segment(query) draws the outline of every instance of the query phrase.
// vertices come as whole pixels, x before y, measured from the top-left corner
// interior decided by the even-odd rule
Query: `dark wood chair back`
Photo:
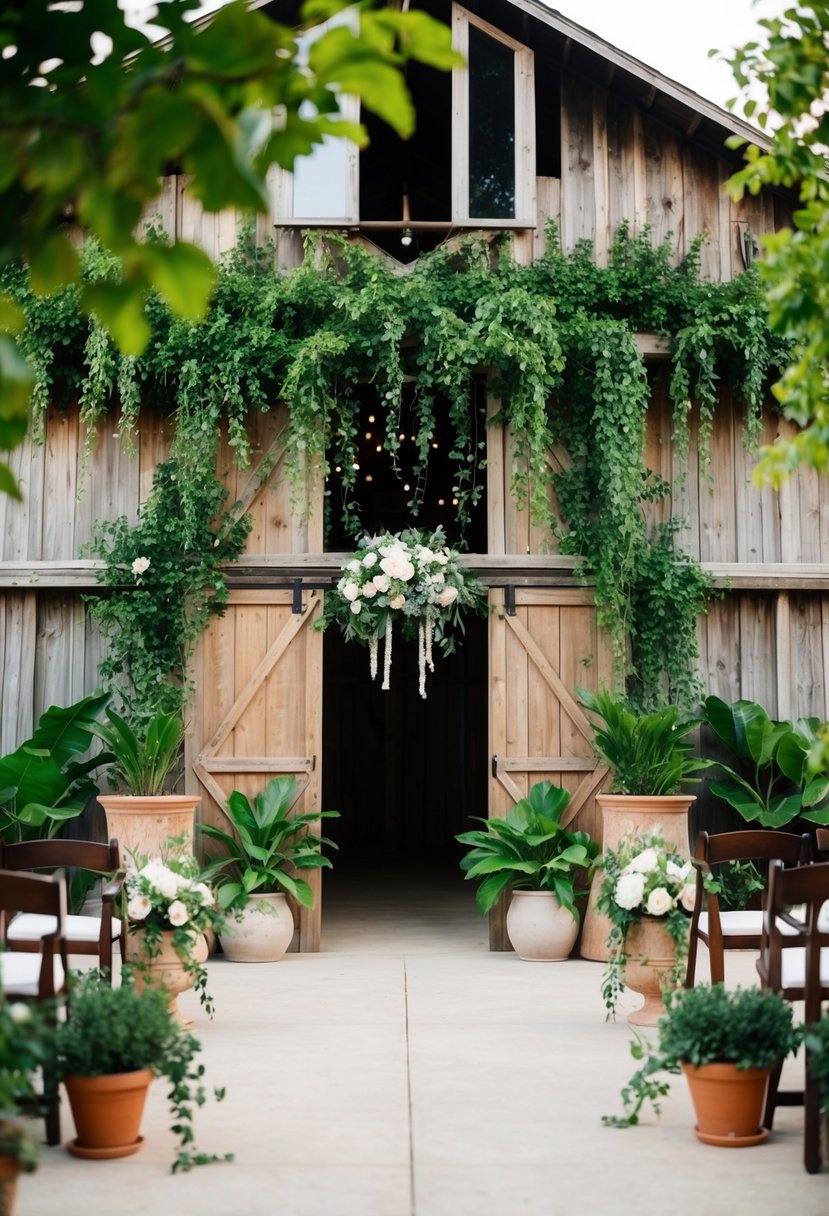
[[[796,834],[764,829],[748,829],[712,835],[702,830],[698,836],[693,860],[696,871],[695,901],[689,933],[689,945],[686,988],[694,985],[698,945],[701,940],[709,949],[711,983],[725,982],[724,952],[728,949],[759,949],[762,930],[762,911],[733,913],[721,909],[719,895],[705,888],[706,879],[715,877],[714,867],[734,861],[752,861],[761,863],[763,875],[767,875],[769,862],[778,858],[787,866],[798,866],[813,861],[813,847],[809,833]],[[763,904],[767,893],[767,887],[763,894]]]

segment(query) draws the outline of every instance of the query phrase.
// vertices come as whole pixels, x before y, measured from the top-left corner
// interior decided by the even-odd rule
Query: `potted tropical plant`
[[[576,688],[580,703],[597,718],[593,726],[593,746],[599,760],[609,768],[611,791],[595,797],[602,816],[602,849],[616,848],[625,834],[658,828],[664,840],[684,856],[689,856],[688,813],[696,795],[680,790],[710,763],[693,755],[692,734],[699,720],[670,705],[648,712],[639,712],[625,698],[604,690],[597,692]],[[594,878],[580,950],[584,957],[605,962],[610,924],[596,912],[598,875]]]
[[[303,907],[313,907],[314,895],[308,882],[292,871],[331,867],[331,862],[321,851],[323,845],[337,847],[331,839],[307,831],[318,820],[339,816],[339,811],[312,811],[294,815],[289,814],[298,794],[294,776],[274,777],[252,800],[236,789],[228,796],[227,815],[235,831],[231,833],[209,824],[200,825],[201,834],[221,843],[226,854],[220,858],[208,857],[204,875],[208,880],[216,879],[217,897],[220,908],[233,920],[218,936],[224,952],[231,961],[259,962],[278,961],[285,954],[294,932],[294,916],[286,898],[290,896]]]
[[[208,1014],[213,1012],[212,1000],[207,992],[207,975],[203,964],[208,954],[204,934],[221,931],[225,922],[195,856],[176,841],[159,856],[138,861],[139,868],[127,870],[124,891],[129,928],[127,957],[135,969],[135,987],[154,986],[166,992],[171,1012],[181,1023],[185,1023],[177,1004],[177,994],[194,987]]]
[[[689,1084],[697,1120],[695,1134],[703,1143],[727,1147],[743,1147],[760,1143],[769,1136],[761,1123],[769,1075],[774,1067],[799,1046],[803,1031],[793,1023],[792,1005],[778,994],[758,988],[728,990],[721,984],[670,991],[666,996],[666,1015],[660,1020],[658,1047],[649,1053],[638,1040],[631,1045],[633,1057],[644,1062],[622,1091],[624,1116],[605,1117],[604,1123],[616,1126],[637,1125],[643,1105],[649,1101],[658,1115],[661,1099],[670,1089],[664,1074],[684,1073]]]
[[[704,721],[729,750],[736,763],[736,769],[717,760],[722,777],[710,783],[710,791],[736,810],[744,820],[769,828],[781,828],[800,818],[822,825],[829,824],[829,777],[823,765],[815,766],[814,759],[820,752],[820,732],[823,726],[818,718],[802,718],[793,722],[772,720],[759,704],[744,699],[729,704],[714,695],[704,700]]]
[[[694,906],[696,883],[691,861],[681,856],[657,832],[624,835],[617,849],[607,849],[598,865],[602,876],[597,902],[597,910],[605,916],[610,926],[608,938],[608,960],[602,983],[602,994],[610,1017],[614,1016],[618,1000],[626,985],[646,997],[643,1007],[629,1014],[628,1021],[635,1025],[655,1025],[664,1011],[663,990],[678,985],[682,980],[687,952],[689,920]]]
[[[120,1157],[136,1153],[144,1144],[139,1132],[147,1089],[155,1076],[165,1076],[170,1085],[168,1096],[173,1131],[179,1140],[173,1171],[190,1169],[193,1165],[231,1158],[201,1153],[193,1146],[193,1105],[201,1106],[205,1099],[202,1065],[196,1060],[201,1044],[181,1028],[169,1010],[165,995],[152,987],[139,991],[133,983],[130,968],[123,968],[121,986],[113,988],[101,971],[74,974],[70,1017],[54,1027],[54,1060],[72,1108],[77,1137],[66,1146],[74,1156],[95,1159]],[[214,1091],[218,1101],[224,1092]]]
[[[115,759],[108,776],[115,786],[125,788],[128,793],[99,795],[98,800],[106,814],[108,836],[119,840],[123,853],[151,857],[160,855],[168,839],[192,841],[194,812],[199,800],[198,796],[165,792],[174,776],[184,740],[184,723],[179,713],[159,711],[148,720],[131,722],[113,710],[106,709],[106,722],[95,723],[93,729]]]
[[[527,797],[514,804],[505,818],[478,819],[485,827],[456,835],[457,841],[470,847],[460,863],[467,880],[480,881],[475,900],[483,916],[490,912],[505,891],[512,892],[506,920],[507,936],[520,958],[530,961],[567,959],[575,943],[579,925],[575,885],[579,872],[588,874],[599,847],[585,831],[570,831],[560,823],[562,815],[570,800],[570,792],[545,781],[532,785]]]

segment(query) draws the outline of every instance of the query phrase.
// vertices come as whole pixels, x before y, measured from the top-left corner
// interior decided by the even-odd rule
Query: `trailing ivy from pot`
[[[466,879],[480,882],[475,899],[482,916],[488,914],[507,889],[552,892],[578,923],[575,883],[580,870],[588,876],[600,848],[585,831],[569,830],[561,824],[561,818],[570,800],[570,792],[544,780],[533,785],[526,798],[518,801],[503,819],[472,817],[484,825],[483,829],[476,829],[457,835],[455,839],[469,847],[460,864]]]
[[[654,1048],[637,1036],[629,1047],[635,1061],[644,1061],[621,1091],[624,1113],[620,1116],[603,1116],[602,1121],[606,1126],[627,1127],[638,1125],[644,1104],[650,1103],[655,1114],[661,1113],[661,1099],[669,1093],[670,1083],[664,1074],[679,1074],[682,1063],[696,1069],[714,1063],[731,1063],[738,1070],[770,1068],[798,1049],[803,1029],[793,1024],[792,1005],[777,994],[757,987],[730,990],[719,984],[666,992],[666,1013],[659,1021],[659,1045]]]
[[[616,849],[606,849],[599,863],[603,876],[596,904],[596,909],[611,921],[608,939],[609,956],[602,982],[602,993],[609,1019],[614,1017],[617,1003],[624,989],[627,959],[627,938],[631,928],[646,919],[659,920],[676,946],[675,964],[667,986],[676,986],[684,977],[684,960],[687,955],[689,922],[695,899],[695,884],[692,863],[667,845],[658,831],[624,835]]]
[[[343,574],[333,590],[327,594],[323,613],[316,626],[323,629],[335,621],[349,640],[368,645],[372,680],[377,677],[379,642],[384,642],[383,691],[390,687],[394,624],[398,623],[403,639],[417,638],[419,665],[419,694],[426,699],[426,670],[434,671],[434,647],[438,647],[444,655],[454,653],[457,633],[464,633],[463,615],[467,610],[486,616],[486,591],[479,579],[461,569],[457,550],[448,547],[442,527],[430,533],[408,528],[400,533],[361,538],[356,553],[343,565]]]
[[[820,750],[820,731],[826,727],[817,717],[776,721],[756,702],[741,700],[728,704],[716,696],[709,696],[704,703],[704,719],[740,764],[739,771],[719,761],[714,764],[725,776],[710,783],[711,793],[727,802],[748,822],[757,822],[768,828],[782,828],[798,817],[822,825],[829,825],[829,779],[825,767],[813,772],[812,759]]]
[[[340,817],[338,810],[312,811],[291,816],[290,811],[296,799],[296,778],[292,776],[275,777],[251,800],[238,790],[232,791],[228,798],[227,814],[235,830],[232,834],[210,824],[199,824],[199,833],[221,843],[227,855],[219,858],[208,856],[203,875],[208,880],[217,880],[217,899],[221,908],[229,913],[242,911],[252,894],[284,893],[290,895],[303,907],[311,908],[315,900],[309,883],[289,870],[298,869],[331,868],[331,861],[321,851],[321,846],[338,847],[327,837],[314,835],[307,829],[322,818]]]
[[[141,948],[134,953],[140,958],[133,966],[143,982],[154,983],[149,966],[161,955],[163,935],[168,933],[172,946],[206,1011],[211,1017],[214,1010],[212,998],[207,991],[207,971],[195,956],[199,938],[207,931],[219,933],[225,927],[225,919],[195,857],[184,848],[176,849],[173,842],[163,856],[134,859],[135,868],[128,868],[124,891],[130,936],[141,938]]]

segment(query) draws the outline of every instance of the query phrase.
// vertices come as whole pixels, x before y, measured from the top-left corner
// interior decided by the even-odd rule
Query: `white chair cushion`
[[[3,989],[9,997],[25,996],[34,997],[38,996],[42,955],[33,953],[13,952],[0,952],[0,981]],[[55,955],[53,960],[55,991],[62,989],[64,979],[64,968],[59,955]]]
[[[761,936],[763,923],[763,914],[761,910],[729,910],[720,913],[720,920],[723,937],[745,935]],[[707,935],[709,931],[709,920],[708,913],[702,912],[699,919],[699,931]],[[778,921],[781,933],[788,935],[795,935],[798,931],[784,921]]]
[[[56,918],[42,914],[21,913],[13,919],[9,926],[7,937],[10,942],[27,942],[38,941],[56,930]],[[65,918],[65,929],[68,942],[96,942],[100,939],[101,925],[101,918],[76,915],[70,915]],[[120,937],[121,923],[119,919],[112,918],[112,935],[113,941]]]
[[[805,980],[805,947],[792,947],[781,952],[782,957],[781,968],[781,979],[783,987],[802,987]],[[820,983],[825,986],[829,985],[829,949],[825,948],[821,950],[820,967]]]

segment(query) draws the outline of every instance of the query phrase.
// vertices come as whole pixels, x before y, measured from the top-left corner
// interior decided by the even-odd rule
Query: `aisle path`
[[[829,1211],[829,1174],[810,1177],[802,1170],[801,1111],[783,1110],[769,1143],[750,1150],[704,1148],[692,1135],[693,1118],[683,1081],[676,1079],[660,1120],[626,1131],[603,1128],[599,1116],[618,1111],[618,1091],[632,1071],[627,1024],[606,1024],[598,990],[602,965],[574,959],[564,964],[527,964],[508,954],[490,954],[467,889],[445,896],[420,886],[370,908],[362,895],[332,900],[326,912],[323,952],[256,967],[211,959],[209,984],[218,1012],[210,1023],[188,993],[181,1002],[195,1017],[209,1084],[227,1086],[225,1102],[210,1101],[197,1116],[197,1141],[205,1150],[235,1152],[237,1161],[171,1177],[172,1144],[162,1083],[151,1090],[143,1127],[146,1145],[139,1154],[113,1162],[76,1161],[62,1148],[43,1148],[40,1171],[21,1179],[16,1216],[86,1216],[95,1211],[130,1216],[536,1216],[696,1216],[703,1212],[733,1216],[825,1216]],[[753,959],[739,955],[729,977],[753,983]],[[64,1113],[64,1137],[72,1136],[71,1117]]]

